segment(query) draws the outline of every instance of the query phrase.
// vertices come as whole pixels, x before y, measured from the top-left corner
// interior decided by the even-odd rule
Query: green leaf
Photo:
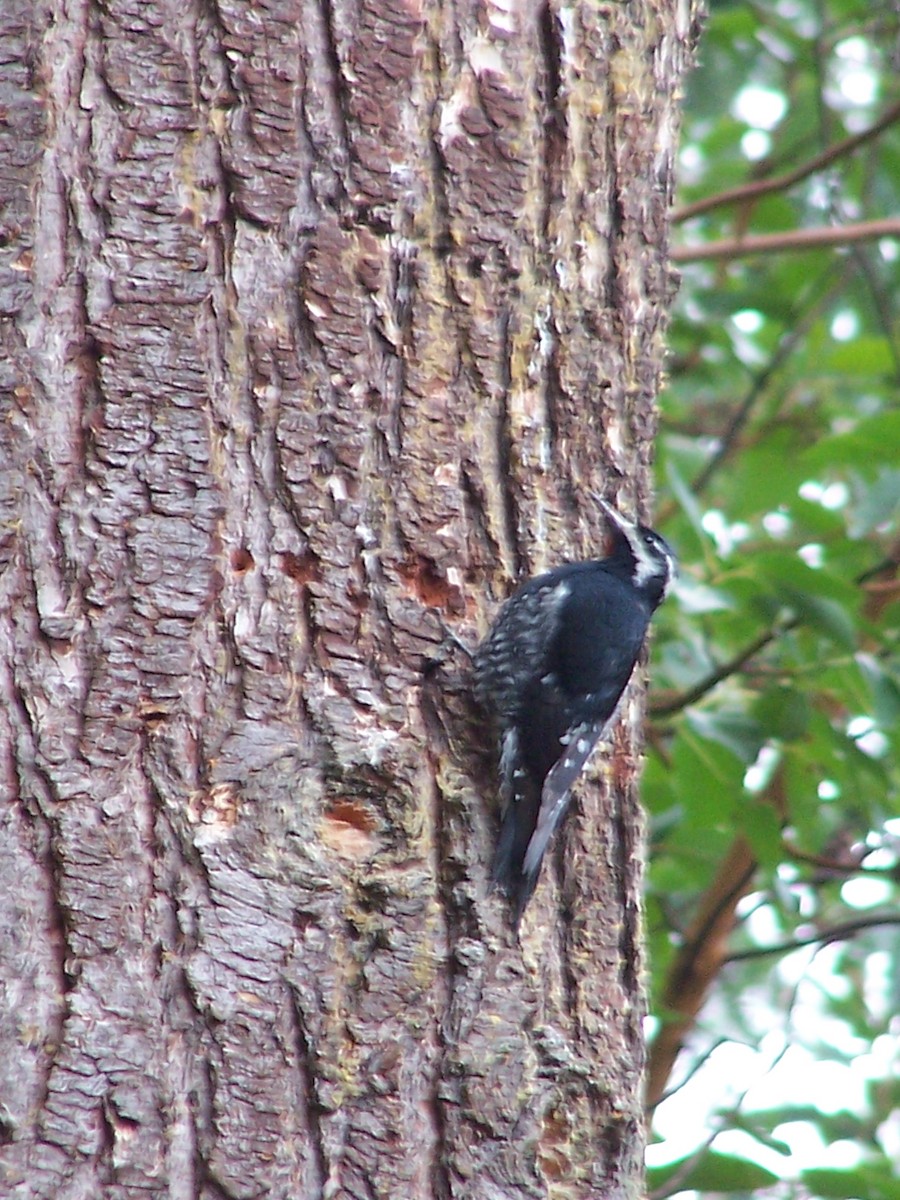
[[[874,704],[873,714],[878,723],[886,727],[900,721],[900,677],[897,673],[897,664],[889,661],[883,663],[870,653],[859,653],[856,657],[856,661],[871,690]]]
[[[682,1176],[689,1160],[684,1158],[680,1162],[648,1170],[648,1179],[651,1191],[663,1190],[668,1180],[679,1178],[679,1191],[696,1190],[702,1192],[717,1192],[722,1193],[747,1192],[766,1187],[778,1182],[778,1176],[758,1164],[736,1156],[723,1154],[712,1150],[704,1154],[698,1163],[692,1167]]]
[[[809,699],[805,692],[793,687],[783,686],[775,686],[763,693],[753,706],[753,714],[761,729],[782,741],[791,742],[803,737],[808,731],[811,713]]]
[[[676,741],[673,751],[673,779],[677,793],[694,819],[702,818],[701,824],[717,826],[728,821],[734,805],[740,801],[743,791],[742,783],[745,767],[739,758],[729,749],[720,744],[700,736],[685,725]]]
[[[853,1169],[819,1168],[810,1169],[801,1173],[800,1180],[815,1196],[828,1200],[896,1200],[900,1194],[900,1177],[886,1164],[869,1164]]]
[[[763,800],[748,797],[741,815],[741,824],[758,860],[766,865],[777,865],[783,856],[782,821],[772,805]]]
[[[800,451],[804,448],[793,425],[773,429],[769,435],[740,454],[729,474],[728,486],[733,500],[730,506],[735,515],[750,518],[788,506],[796,500],[799,486],[809,478],[810,470],[802,462]]]
[[[873,336],[860,336],[848,342],[839,344],[825,357],[823,365],[828,369],[841,372],[853,373],[858,376],[867,375],[886,375],[894,369],[894,363],[890,347],[886,338]]]
[[[791,598],[801,621],[817,629],[841,647],[852,651],[856,644],[856,625],[844,607],[835,601],[790,589]]]
[[[851,465],[866,473],[871,473],[879,464],[895,462],[897,449],[900,444],[900,411],[886,411],[857,423],[851,431],[824,437],[802,455],[803,462],[811,469],[841,465]]]
[[[809,566],[795,550],[777,551],[766,550],[753,555],[752,565],[755,572],[790,600],[797,596],[822,596],[836,601],[848,609],[858,603],[858,590],[850,581],[841,578],[827,567],[819,568]],[[830,533],[835,530],[835,516],[818,509],[826,521]],[[817,533],[822,534],[826,530],[820,529]]]
[[[714,710],[695,708],[687,714],[687,720],[692,729],[707,741],[713,741],[727,748],[745,764],[750,765],[756,758],[764,739],[760,726],[751,716],[738,710]]]
[[[859,487],[860,494],[854,507],[851,530],[854,535],[860,537],[872,533],[879,526],[900,521],[900,470],[885,469],[880,471],[875,481],[868,487]]]

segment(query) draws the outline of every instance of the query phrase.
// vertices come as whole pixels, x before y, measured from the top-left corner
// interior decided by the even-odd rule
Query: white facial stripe
[[[645,543],[643,535],[635,528],[626,532],[635,561],[634,582],[639,588],[652,578],[660,578],[663,574],[660,569],[660,555],[666,563],[665,577],[665,592],[674,579],[677,564],[673,556],[660,545],[649,546]]]
[[[652,549],[646,545],[640,533],[636,531],[628,538],[635,560],[635,570],[634,579],[637,586],[642,586],[650,579],[659,575],[659,560],[654,548]]]
[[[665,556],[667,567],[666,578],[663,594],[664,598],[668,593],[677,576],[678,565],[676,558],[666,551]]]

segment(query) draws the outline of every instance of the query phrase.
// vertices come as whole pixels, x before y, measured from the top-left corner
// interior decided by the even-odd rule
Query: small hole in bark
[[[319,579],[319,569],[317,559],[311,552],[308,551],[302,555],[296,555],[290,552],[284,552],[281,556],[283,573],[300,584],[305,584]]]
[[[242,574],[250,570],[255,565],[255,561],[251,553],[245,548],[241,548],[232,552],[231,559],[231,565],[233,570],[237,573]]]
[[[373,835],[376,827],[375,817],[362,805],[347,798],[333,801],[326,812],[321,830],[322,841],[340,856],[351,859],[363,859],[371,856],[377,848],[377,841]]]
[[[375,821],[372,815],[361,805],[353,801],[344,799],[334,801],[330,806],[326,815],[329,820],[342,822],[366,833],[374,831]]]

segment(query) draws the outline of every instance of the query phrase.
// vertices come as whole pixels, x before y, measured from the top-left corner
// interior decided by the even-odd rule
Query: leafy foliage
[[[659,1196],[684,1192],[858,1199],[900,1195],[896,1015],[900,993],[900,579],[900,317],[900,237],[816,246],[817,232],[900,214],[900,16],[895,5],[864,0],[779,0],[773,4],[714,3],[686,107],[677,254],[687,263],[672,335],[671,379],[663,401],[659,460],[660,526],[682,553],[684,580],[676,603],[662,612],[654,654],[653,715],[645,787],[653,837],[648,904],[657,1028],[694,1019],[686,963],[705,1000],[670,1077],[657,1037],[658,1083],[675,1093],[658,1108],[651,1185]],[[766,255],[728,247],[733,238],[795,232],[798,246]],[[697,913],[727,918],[728,937],[718,946]],[[722,244],[718,257],[690,263],[690,248]],[[747,881],[722,878],[729,861],[749,863]],[[788,183],[752,194],[748,186],[784,176]],[[710,204],[725,189],[739,189],[728,204]]]

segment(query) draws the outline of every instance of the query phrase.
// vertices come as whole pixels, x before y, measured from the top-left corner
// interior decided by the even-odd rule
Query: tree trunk
[[[486,878],[497,821],[492,753],[471,702],[464,655],[426,671],[448,625],[473,644],[518,575],[599,550],[600,524],[588,488],[645,509],[665,319],[673,288],[665,256],[678,87],[692,31],[677,0],[478,7],[387,2],[4,0],[0,13],[3,70],[0,424],[0,631],[3,828],[0,837],[0,1192],[15,1197],[331,1198],[632,1197],[641,1194],[641,824],[636,794],[638,689],[550,864],[517,940]]]

